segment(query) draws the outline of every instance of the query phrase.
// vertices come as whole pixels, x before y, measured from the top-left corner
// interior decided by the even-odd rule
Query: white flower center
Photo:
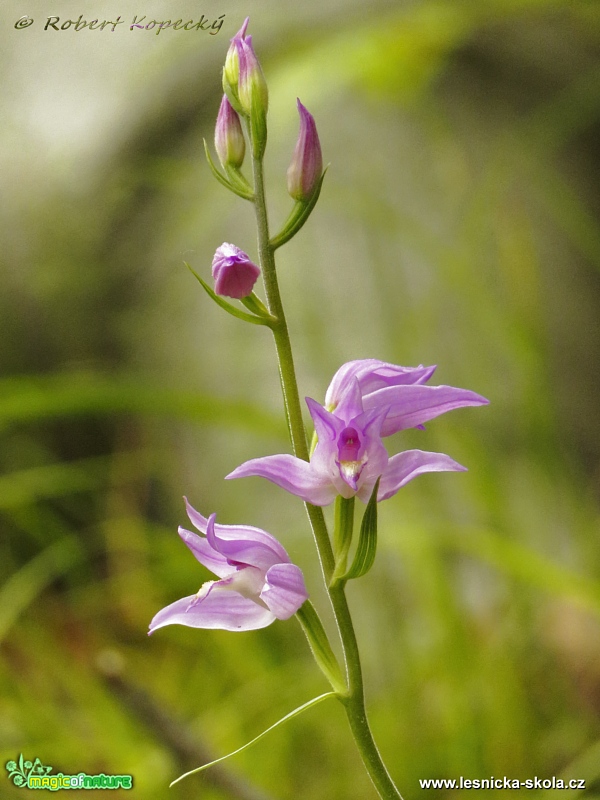
[[[257,568],[250,566],[246,566],[234,573],[232,581],[225,588],[236,592],[244,597],[254,600],[258,600],[258,597],[263,589],[265,582],[265,575],[263,571]]]

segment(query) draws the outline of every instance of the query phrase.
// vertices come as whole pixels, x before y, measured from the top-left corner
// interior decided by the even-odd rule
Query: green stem
[[[375,744],[366,715],[362,674],[358,645],[343,585],[330,586],[335,567],[335,560],[322,508],[305,503],[316,544],[323,574],[339,630],[347,673],[348,687],[347,693],[338,695],[345,707],[352,732],[367,771],[382,800],[403,800],[401,795],[388,773]],[[309,461],[309,453],[303,420],[290,340],[277,280],[273,247],[270,243],[262,160],[253,157],[254,197],[258,234],[258,249],[269,311],[275,321],[270,326],[273,332],[278,359],[285,410],[293,451],[296,457]]]

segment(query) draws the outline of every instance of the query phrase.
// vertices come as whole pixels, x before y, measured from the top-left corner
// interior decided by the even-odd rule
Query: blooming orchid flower
[[[377,479],[381,477],[377,499],[381,501],[393,496],[403,486],[421,473],[441,471],[466,471],[464,467],[445,454],[414,450],[402,452],[389,458],[380,436],[419,424],[450,409],[465,405],[478,405],[488,401],[475,393],[449,387],[422,387],[418,385],[394,385],[368,392],[382,380],[427,379],[427,367],[412,372],[396,367],[395,372],[378,361],[369,368],[352,361],[347,370],[336,382],[331,393],[338,402],[333,413],[308,397],[307,402],[319,441],[309,462],[284,454],[252,459],[234,470],[227,478],[262,476],[313,505],[324,506],[332,502],[338,494],[345,498],[356,495],[364,502],[368,502]],[[412,388],[432,390],[403,402],[393,392]],[[378,400],[377,395],[384,392],[397,405],[388,405]],[[377,366],[382,374],[374,375],[372,370]],[[435,389],[444,390],[436,395]]]
[[[258,528],[247,526],[234,526],[215,524],[215,513],[206,519],[185,500],[187,512],[193,525],[205,536],[201,536],[180,527],[179,535],[198,561],[214,573],[220,579],[204,583],[197,594],[177,600],[157,613],[150,625],[149,633],[169,624],[179,624],[191,627],[243,631],[266,627],[276,619],[288,619],[296,612],[308,597],[301,569],[290,562],[289,556],[281,544],[270,534]]]

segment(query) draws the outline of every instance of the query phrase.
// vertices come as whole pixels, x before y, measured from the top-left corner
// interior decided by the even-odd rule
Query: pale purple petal
[[[365,465],[358,482],[358,497],[367,503],[376,481],[386,469],[389,459],[387,451],[380,438],[380,430],[382,421],[385,417],[385,408],[381,411],[373,410],[362,415],[363,423],[363,433],[365,444],[365,450],[368,456]]]
[[[382,428],[382,436],[387,436],[399,431],[420,425],[444,413],[463,407],[484,405],[490,403],[487,399],[472,391],[443,385],[437,386],[409,385],[387,387],[374,392],[363,398],[365,409],[388,406],[389,410]]]
[[[381,430],[389,410],[385,407],[378,407],[368,410],[349,422],[361,431],[364,443],[371,453],[371,447],[375,444],[384,450],[385,449],[381,440]],[[362,457],[362,449],[360,454]]]
[[[275,538],[265,531],[254,526],[238,525],[225,525],[214,522],[214,530],[219,543],[218,548],[223,555],[227,555],[226,548],[222,542],[227,541],[237,542],[242,541],[247,543],[251,542],[262,545],[273,553],[273,558],[265,568],[274,563],[288,562],[289,558],[285,549]],[[208,519],[201,514],[184,498],[189,519],[196,528],[206,535],[208,530]],[[243,562],[256,566],[260,565],[249,562]]]
[[[266,573],[265,586],[259,597],[266,603],[273,614],[279,619],[284,620],[290,618],[308,598],[308,594],[301,569],[292,563],[274,565]]]
[[[362,393],[358,379],[356,377],[348,381],[344,393],[339,399],[335,412],[335,416],[343,420],[347,423],[352,419],[363,413],[364,408],[362,400]]]
[[[337,494],[331,483],[315,472],[309,463],[288,454],[282,454],[253,459],[246,462],[227,475],[226,479],[254,476],[264,477],[293,494],[314,505],[323,506],[331,503]]]
[[[225,556],[220,554],[212,548],[206,538],[201,537],[179,526],[179,535],[199,562],[220,578],[224,578],[234,572],[236,567],[231,565]]]
[[[282,561],[289,562],[289,558],[281,545],[272,537],[264,531],[259,532],[263,535],[259,538],[253,537],[246,537],[242,525],[239,538],[235,539],[220,538],[214,523],[215,513],[208,519],[207,532],[207,542],[214,550],[226,557],[227,560],[236,564],[255,567],[264,573],[271,566]],[[258,529],[253,532],[255,534]]]
[[[378,495],[378,501],[380,502],[392,496],[403,486],[420,474],[428,472],[451,471],[466,471],[466,468],[455,461],[445,454],[418,450],[408,450],[393,456],[389,461],[388,465],[381,478]],[[365,502],[368,498],[360,497]]]
[[[345,396],[354,380],[358,380],[362,396],[387,386],[417,384],[425,383],[431,376],[435,370],[436,366],[426,367],[420,364],[417,368],[403,367],[376,359],[363,359],[348,362],[338,369],[330,384],[325,397],[325,406],[330,410],[334,410]]]
[[[236,631],[253,630],[265,627],[274,621],[275,615],[268,609],[234,592],[221,587],[216,587],[200,602],[193,606],[195,595],[177,600],[157,613],[150,624],[149,633],[170,624],[178,624],[190,627]]]
[[[336,441],[342,429],[345,427],[344,422],[335,415],[326,410],[321,404],[311,398],[307,397],[305,399],[314,424],[317,436],[320,442],[328,442]]]

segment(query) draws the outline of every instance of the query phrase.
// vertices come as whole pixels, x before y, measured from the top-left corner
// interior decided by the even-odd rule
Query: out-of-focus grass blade
[[[443,545],[464,552],[493,565],[508,574],[533,586],[564,597],[595,613],[600,615],[600,587],[597,582],[553,562],[526,546],[509,540],[490,530],[484,529],[460,529],[442,533]]]
[[[537,165],[532,170],[533,176],[532,185],[537,196],[553,219],[557,226],[562,229],[573,244],[590,262],[596,269],[600,271],[600,227],[592,212],[585,205],[581,198],[555,170],[548,169],[546,165]]]
[[[0,476],[0,510],[25,506],[41,499],[62,496],[81,491],[87,491],[95,489],[104,482],[115,460],[115,456],[100,456],[63,463],[52,464],[14,472],[8,475]],[[118,455],[119,460],[126,464],[128,478],[135,478],[146,471],[145,461],[138,450],[136,452]]]
[[[579,780],[584,779],[586,787],[591,787],[600,777],[600,744],[598,740],[581,754],[562,771],[560,776],[566,784],[572,779]],[[592,795],[586,793],[586,789],[578,788],[560,789],[549,789],[541,794],[542,800],[555,800],[559,797],[564,800],[573,800],[585,794],[587,800],[592,800],[593,796],[598,798],[598,794]]]
[[[77,563],[82,556],[82,549],[75,537],[68,535],[49,546],[31,560],[17,572],[12,575],[0,589],[0,642],[7,632],[26,608],[54,578],[68,570]]]
[[[58,374],[46,377],[13,377],[0,380],[0,426],[43,419],[79,415],[123,412],[172,416],[212,424],[232,426],[267,435],[285,436],[285,429],[278,416],[249,403],[229,400],[204,394],[175,391],[162,385],[154,385],[132,376],[109,376],[96,373],[79,372]]]

